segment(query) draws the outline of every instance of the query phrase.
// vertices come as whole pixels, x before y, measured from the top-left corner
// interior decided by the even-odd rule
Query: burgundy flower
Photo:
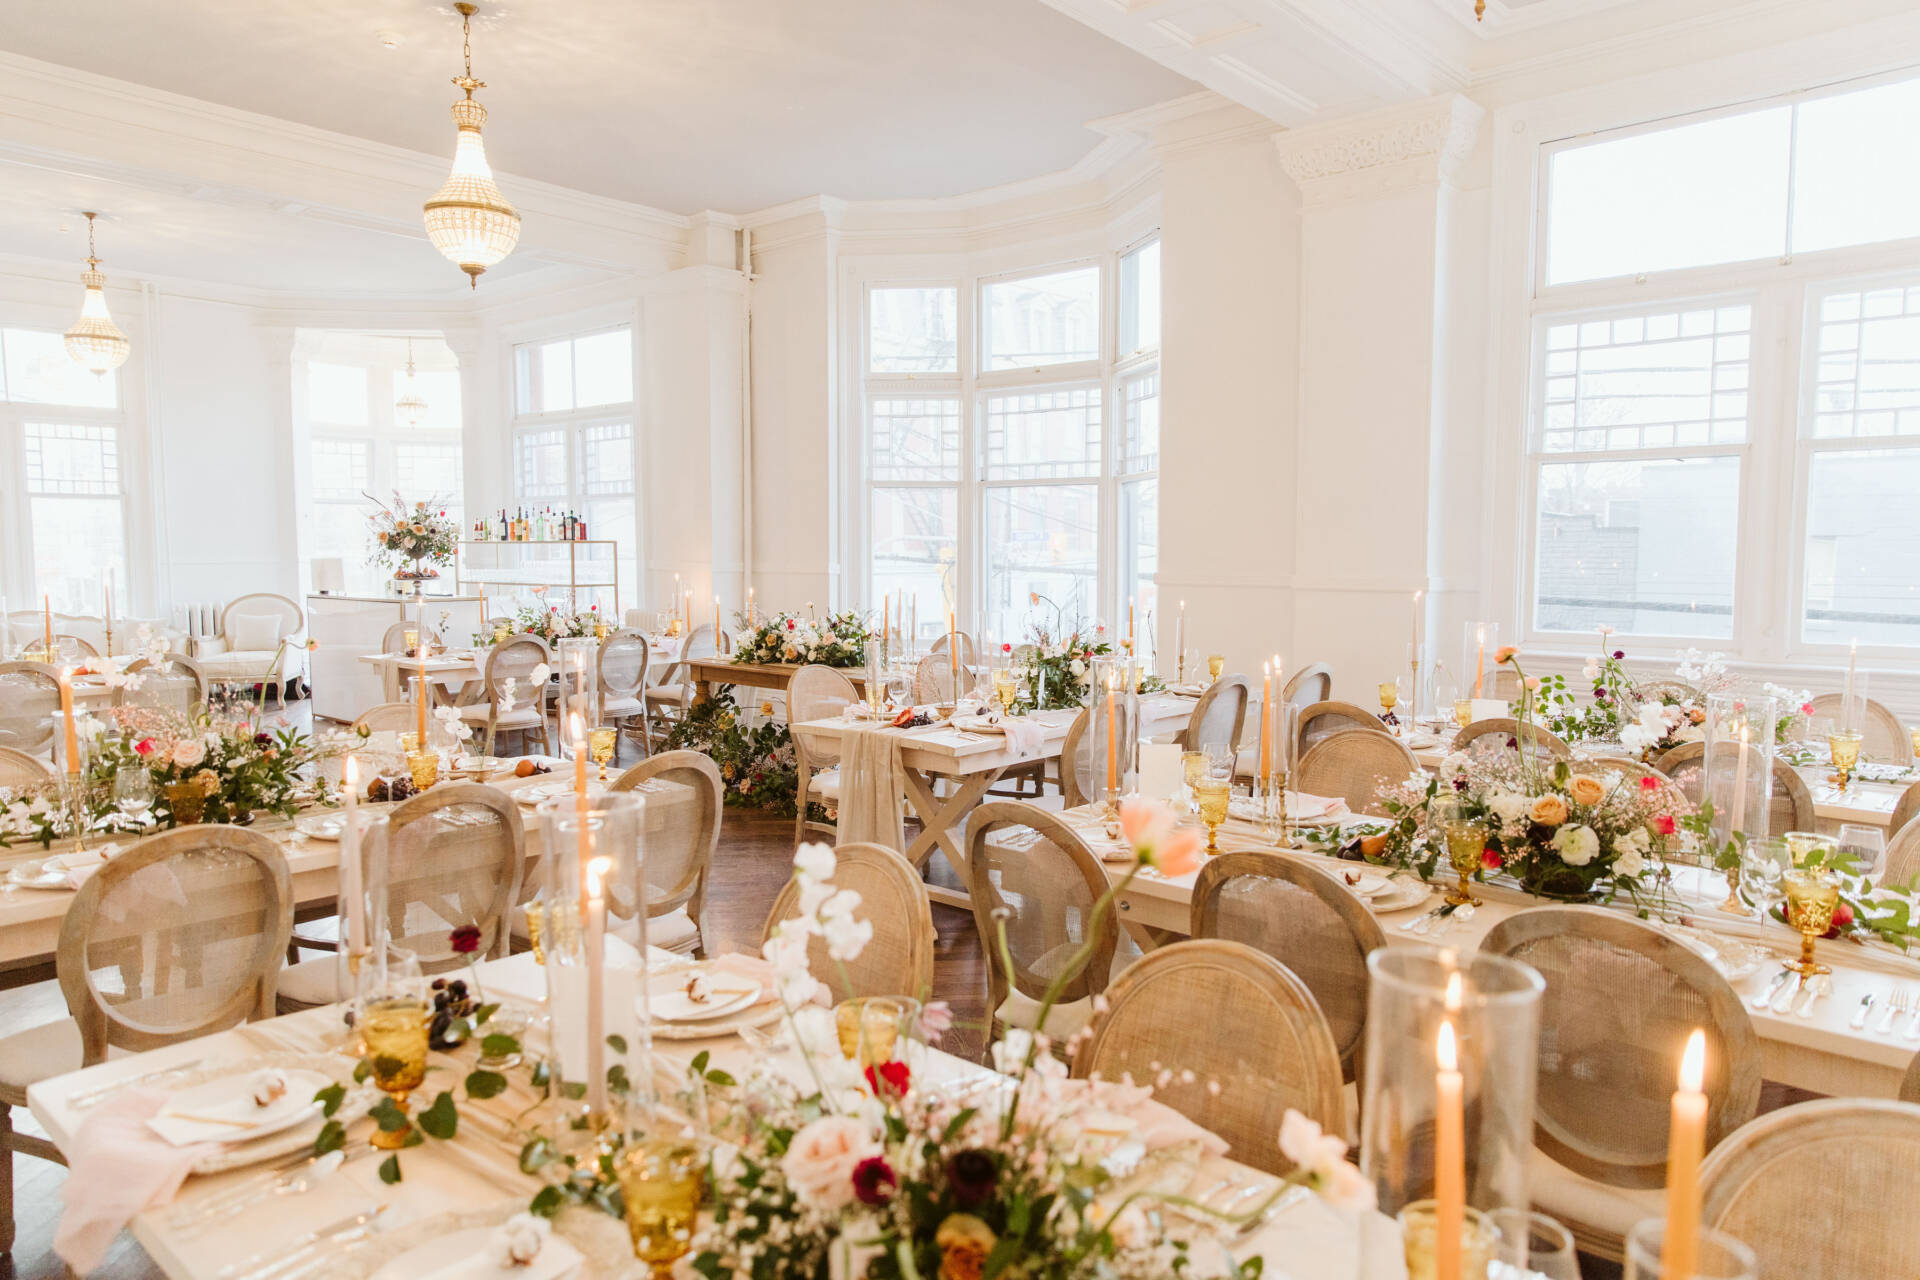
[[[949,1163],[947,1171],[949,1183],[956,1203],[965,1208],[977,1205],[992,1193],[998,1176],[998,1163],[990,1152],[979,1149],[969,1149],[957,1153]]]
[[[1624,650],[1614,650],[1612,656],[1616,660],[1623,660],[1625,656]]]
[[[272,740],[268,733],[262,732],[255,734],[253,740],[256,745],[264,747],[270,745]]]
[[[865,1076],[870,1088],[877,1098],[903,1098],[908,1091],[911,1075],[908,1064],[903,1061],[890,1061],[865,1068]]]
[[[477,925],[468,924],[454,928],[450,934],[450,945],[457,954],[472,954],[478,950],[481,942],[481,931]]]
[[[864,1159],[855,1166],[852,1176],[855,1196],[863,1204],[876,1207],[884,1205],[892,1199],[897,1183],[897,1176],[884,1158],[876,1156]]]

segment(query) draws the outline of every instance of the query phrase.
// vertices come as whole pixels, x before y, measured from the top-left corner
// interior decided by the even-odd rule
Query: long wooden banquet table
[[[355,1256],[335,1254],[315,1276],[342,1277],[369,1274],[383,1258],[475,1220],[498,1221],[527,1203],[543,1182],[519,1171],[518,1156],[527,1136],[515,1123],[535,1102],[523,1070],[510,1072],[511,1088],[486,1102],[462,1101],[457,1136],[410,1149],[402,1154],[403,1181],[391,1186],[380,1183],[377,1158],[355,1158],[307,1193],[269,1199],[206,1230],[175,1225],[174,1217],[258,1174],[259,1167],[189,1178],[172,1204],[141,1212],[130,1224],[131,1233],[164,1272],[177,1280],[219,1280],[223,1271],[377,1205],[385,1205],[378,1236]],[[117,1082],[154,1081],[156,1073],[193,1064],[196,1076],[227,1062],[239,1069],[267,1054],[317,1054],[342,1045],[340,1009],[332,1005],[125,1057],[35,1085],[28,1092],[29,1109],[56,1145],[68,1150],[87,1112],[72,1103],[96,1099]],[[1262,1256],[1291,1275],[1357,1275],[1354,1226],[1312,1196],[1292,1198],[1260,1232],[1234,1248],[1241,1257]],[[733,1033],[705,1039],[654,1042],[655,1061],[680,1077],[697,1052],[710,1053],[710,1066],[744,1080],[755,1061],[766,1061],[803,1086],[808,1072],[796,1049],[757,1051]],[[559,1233],[581,1248],[589,1261],[582,1280],[639,1279],[646,1270],[633,1261],[623,1224],[591,1210],[567,1209],[556,1222]],[[479,965],[478,975],[489,998],[544,1003],[544,975],[530,953]],[[908,1050],[916,1081],[926,1084],[992,1079],[991,1070],[916,1044]],[[1200,1160],[1188,1185],[1198,1194],[1227,1182],[1250,1188],[1273,1186],[1273,1177],[1222,1157]],[[1370,1219],[1365,1280],[1405,1280],[1389,1220]],[[427,1092],[452,1087],[471,1069],[472,1049],[459,1056],[431,1054]],[[370,1122],[363,1120],[348,1130],[348,1153],[363,1151]],[[689,964],[687,959],[655,950],[648,959],[655,971]],[[542,1043],[537,1030],[528,1038],[529,1049]]]
[[[0,892],[0,989],[51,977],[61,924],[74,897],[73,889],[38,889],[7,885]],[[299,832],[295,821],[265,816],[249,827],[277,842],[286,852],[296,909],[331,905],[337,901],[339,842],[311,837]],[[510,794],[524,795],[544,786],[569,787],[572,781],[564,762],[545,760],[554,771],[519,779],[507,768],[488,777],[487,784]],[[524,822],[527,861],[522,893],[529,898],[539,885],[539,863],[545,849],[545,835],[531,805],[523,800],[520,811]],[[38,845],[0,850],[0,884],[12,868],[75,849],[73,843],[62,841],[43,851]],[[639,792],[651,804],[692,802],[692,794],[683,784],[653,778]],[[112,843],[126,849],[138,836],[126,834],[91,838],[88,847],[99,848]],[[364,820],[377,820],[394,806],[369,802],[359,808]],[[330,811],[312,808],[301,817]],[[603,786],[595,781],[591,785],[596,792]]]
[[[429,683],[446,691],[444,698],[452,705],[470,705],[484,698],[485,667],[491,646],[455,647],[441,654],[428,656],[425,664]],[[649,637],[649,681],[655,680],[678,661],[679,639],[666,637]],[[359,661],[385,674],[390,671],[402,677],[411,677],[420,670],[420,660],[401,654],[373,653],[360,655]]]
[[[1001,734],[966,731],[943,723],[899,731],[908,805],[922,825],[904,852],[911,863],[923,872],[936,849],[965,884],[969,882],[965,827],[972,812],[1010,769],[1040,761],[1058,761],[1065,737],[1080,710],[1071,708],[1036,712],[1026,717],[1042,731],[1042,744],[1035,753],[1020,755]],[[1148,695],[1138,700],[1142,738],[1184,729],[1190,719],[1196,700],[1181,694]],[[868,722],[826,719],[794,725],[794,732],[819,739],[828,750],[836,750],[848,729],[866,727]],[[927,888],[933,900],[966,909],[972,905],[966,892],[931,883]],[[953,785],[944,797],[939,790],[938,779],[949,779]]]
[[[1920,997],[1920,961],[1842,940],[1819,943],[1819,958],[1833,967],[1831,991],[1817,998],[1803,1016],[1797,996],[1786,1013],[1752,1006],[1779,970],[1769,958],[1733,981],[1761,1039],[1764,1078],[1829,1095],[1896,1097],[1905,1074],[1920,1048],[1920,1024],[1903,1014],[1885,1034],[1878,1029],[1893,992]],[[1408,928],[1441,905],[1446,876],[1418,901],[1390,912],[1377,912],[1389,945],[1412,943],[1471,951],[1496,923],[1518,912],[1550,904],[1498,883],[1473,885],[1482,904],[1468,914],[1430,919],[1418,933]],[[1681,941],[1697,942],[1718,933],[1736,942],[1763,945],[1777,957],[1798,953],[1798,935],[1784,927],[1724,915],[1716,906],[1727,895],[1724,876],[1701,868],[1677,865],[1672,893],[1676,916],[1684,918]],[[1144,949],[1188,936],[1196,872],[1169,878],[1147,869],[1136,878],[1116,903],[1118,920]],[[1262,851],[1305,860],[1337,874],[1360,866],[1304,848],[1277,849],[1247,822],[1230,818],[1218,837],[1222,852]],[[1102,861],[1111,882],[1118,883],[1129,869],[1124,850],[1105,835],[1102,821],[1088,808],[1066,814]],[[1869,993],[1876,999],[1864,1027],[1851,1025]],[[1363,827],[1366,818],[1342,824]]]

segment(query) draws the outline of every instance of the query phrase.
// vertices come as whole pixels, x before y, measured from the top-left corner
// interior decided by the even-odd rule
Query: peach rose
[[[865,1123],[851,1116],[829,1115],[811,1122],[796,1134],[781,1161],[781,1169],[803,1204],[834,1211],[850,1205],[854,1198],[853,1170],[864,1160],[882,1152]]]
[[[943,1253],[938,1280],[981,1280],[987,1258],[997,1240],[995,1233],[983,1220],[972,1215],[955,1213],[948,1216],[936,1231],[936,1243]]]
[[[1544,795],[1535,800],[1529,812],[1530,821],[1545,826],[1558,826],[1568,819],[1568,808],[1564,800],[1557,795]]]
[[[1570,783],[1568,792],[1576,803],[1589,806],[1597,804],[1604,799],[1606,792],[1605,786],[1598,778],[1585,774],[1575,776]]]

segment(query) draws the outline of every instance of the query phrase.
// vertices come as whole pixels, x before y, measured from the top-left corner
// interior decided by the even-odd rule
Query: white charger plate
[[[34,889],[70,889],[71,885],[64,870],[47,865],[52,861],[48,859],[21,863],[10,869],[6,876],[6,883],[12,887]]]
[[[306,838],[323,841],[338,841],[344,832],[345,822],[344,814],[328,813],[302,816],[295,819],[294,826],[296,831]]]
[[[250,1141],[276,1134],[318,1114],[320,1107],[313,1094],[332,1082],[326,1073],[303,1068],[282,1068],[287,1087],[285,1093],[265,1106],[258,1106],[251,1095],[253,1077],[265,1068],[240,1066],[212,1079],[174,1088],[160,1111],[148,1121],[149,1128],[174,1145],[181,1146],[207,1141]],[[191,1136],[174,1137],[161,1126],[171,1116],[193,1125],[193,1117],[232,1121],[244,1128],[215,1123],[202,1124]]]
[[[654,1038],[668,1040],[697,1040],[737,1035],[742,1029],[754,1029],[771,1024],[783,1016],[783,1010],[777,1001],[750,1006],[725,1016],[698,1022],[686,1023],[656,1020],[652,1023],[651,1032]]]
[[[239,1076],[243,1078],[263,1068],[275,1067],[289,1073],[310,1071],[346,1086],[347,1092],[333,1118],[349,1126],[365,1116],[381,1095],[371,1084],[354,1085],[351,1078],[356,1060],[339,1054],[275,1052],[242,1063],[228,1062],[181,1074],[171,1088],[175,1096],[204,1082]],[[191,1173],[204,1175],[219,1173],[285,1157],[310,1148],[325,1120],[316,1109],[294,1124],[280,1130],[241,1141],[229,1141],[194,1163]]]

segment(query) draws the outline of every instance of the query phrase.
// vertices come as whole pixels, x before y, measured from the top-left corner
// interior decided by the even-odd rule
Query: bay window
[[[1111,257],[992,277],[874,283],[865,292],[862,353],[865,598],[917,596],[922,642],[944,628],[946,609],[995,640],[1017,640],[1037,593],[1059,604],[1070,619],[1118,618],[1132,599],[1143,615],[1151,611],[1157,535],[1159,245],[1152,239]]]

